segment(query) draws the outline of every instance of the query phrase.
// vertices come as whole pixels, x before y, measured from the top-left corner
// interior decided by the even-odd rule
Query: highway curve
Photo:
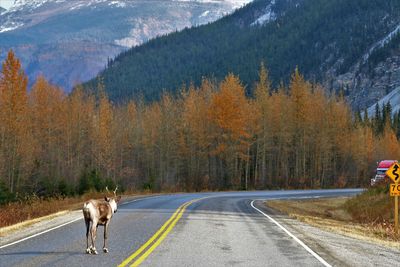
[[[321,244],[315,244],[315,240],[309,242],[305,236],[299,237],[279,220],[279,216],[272,214],[264,208],[261,200],[276,199],[321,197],[354,195],[362,191],[358,189],[340,190],[269,191],[182,194],[164,195],[144,198],[120,205],[110,224],[109,243],[109,254],[102,253],[103,228],[99,226],[96,246],[100,255],[85,255],[85,230],[84,221],[80,220],[51,231],[12,245],[0,248],[0,266],[174,266],[325,266],[342,264],[346,262],[335,259]]]

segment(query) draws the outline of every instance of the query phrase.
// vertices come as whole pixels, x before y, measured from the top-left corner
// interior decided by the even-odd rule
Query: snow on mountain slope
[[[370,56],[375,50],[380,48],[392,40],[392,39],[396,34],[400,33],[400,25],[397,26],[397,27],[386,36],[382,39],[375,43],[363,57],[363,62],[366,62]]]
[[[392,91],[388,94],[379,100],[378,102],[371,106],[367,109],[368,115],[370,118],[374,116],[375,116],[375,109],[377,104],[379,104],[380,109],[382,109],[382,106],[387,104],[389,102],[392,108],[392,116],[400,110],[400,87],[398,87]]]
[[[22,25],[23,27],[23,23],[13,22],[7,22],[9,23],[4,23],[4,24],[0,26],[0,33],[8,31],[11,31],[21,27]]]
[[[44,74],[50,81],[70,90],[75,83],[84,81],[93,77],[107,64],[107,59],[111,58],[130,47],[138,45],[152,38],[195,25],[199,25],[214,21],[253,0],[125,0],[15,0],[13,5],[7,10],[2,10],[0,14],[0,60],[4,59],[8,50],[13,49],[21,60],[29,79],[31,85],[37,74]]]
[[[226,0],[224,1],[231,4],[233,8],[238,8],[243,6],[248,3],[252,1],[253,0]],[[222,1],[220,0],[174,0],[172,1],[181,2],[191,2],[208,3],[217,3]],[[223,1],[225,0],[221,0]]]
[[[264,25],[264,24],[274,20],[276,19],[276,15],[273,11],[272,9],[276,2],[275,0],[272,0],[270,4],[265,8],[265,13],[262,15],[255,21],[251,24],[252,26],[257,25]]]

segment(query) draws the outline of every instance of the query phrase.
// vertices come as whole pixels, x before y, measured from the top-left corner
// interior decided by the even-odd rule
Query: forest
[[[67,96],[60,87],[48,83],[44,77],[40,77],[28,91],[26,76],[17,57],[11,50],[2,65],[0,82],[0,201],[6,202],[26,194],[45,196],[81,194],[90,190],[103,190],[106,185],[113,186],[117,184],[124,190],[161,192],[220,190],[239,190],[293,188],[323,188],[367,186],[378,161],[382,159],[398,159],[400,155],[400,145],[396,135],[399,131],[399,116],[391,117],[389,104],[377,109],[377,116],[373,118],[359,112],[353,113],[343,97],[328,93],[320,85],[309,82],[295,69],[287,86],[272,88],[267,69],[261,63],[258,78],[253,84],[254,96],[247,96],[245,87],[238,76],[229,72],[221,82],[204,78],[199,86],[183,87],[176,96],[165,92],[158,102],[148,103],[142,100],[132,100],[124,104],[113,104],[107,96],[103,82],[99,78],[96,94],[87,94],[80,87]]]

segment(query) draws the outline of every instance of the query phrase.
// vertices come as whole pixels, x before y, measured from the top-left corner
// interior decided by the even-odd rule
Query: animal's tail
[[[90,207],[90,202],[88,201],[86,202],[85,202],[82,209],[84,216],[85,217],[89,216],[90,212],[89,205]]]

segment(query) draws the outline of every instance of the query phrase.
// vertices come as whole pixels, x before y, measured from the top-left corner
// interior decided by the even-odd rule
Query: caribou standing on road
[[[96,236],[97,228],[100,225],[104,226],[104,239],[103,252],[106,253],[108,252],[107,246],[108,228],[111,219],[113,215],[117,210],[117,205],[121,198],[121,196],[117,197],[116,193],[118,188],[118,185],[113,192],[114,194],[113,198],[104,197],[104,200],[90,200],[84,203],[83,209],[83,214],[86,226],[86,233],[87,243],[86,254],[98,254],[95,245]],[[91,244],[89,247],[89,231],[90,230]],[[109,192],[108,188],[106,187],[107,192]]]

